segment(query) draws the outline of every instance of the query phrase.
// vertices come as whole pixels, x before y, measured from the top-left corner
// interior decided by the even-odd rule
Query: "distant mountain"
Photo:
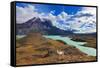
[[[40,18],[38,18],[35,17],[31,19],[24,23],[20,24],[16,24],[16,34],[19,35],[24,35],[29,33],[30,32],[40,32],[40,33],[48,35],[48,34],[53,35],[65,35],[72,34],[72,31],[68,31],[62,30],[58,28],[55,26],[53,26],[51,21],[47,19],[43,19],[43,20],[42,22]]]

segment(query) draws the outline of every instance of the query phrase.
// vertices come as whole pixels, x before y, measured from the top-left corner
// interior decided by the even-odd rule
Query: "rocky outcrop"
[[[75,35],[71,36],[71,37],[73,41],[82,42],[86,42],[88,43],[82,46],[84,46],[88,47],[97,48],[96,40],[96,36],[90,35],[81,35],[83,36],[79,35]],[[96,35],[96,34],[95,33],[95,35]]]

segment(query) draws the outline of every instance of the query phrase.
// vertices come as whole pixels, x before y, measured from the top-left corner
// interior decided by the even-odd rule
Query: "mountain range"
[[[40,32],[40,33],[48,35],[48,34],[53,35],[66,35],[72,33],[72,31],[70,31],[66,30],[68,31],[62,30],[52,25],[51,21],[47,19],[43,19],[45,21],[41,21],[41,19],[39,18],[34,17],[34,18],[31,19],[24,23],[20,24],[16,24],[16,34],[19,35],[24,35],[29,33],[30,32]]]
[[[16,27],[16,34],[19,35],[25,35],[29,33],[30,32],[39,32],[45,35],[64,35],[75,34],[73,32],[76,30],[65,30],[58,28],[52,24],[52,23],[49,19],[43,18],[43,21],[40,21],[42,20],[38,17],[33,17],[33,18],[29,20],[24,23],[18,24],[17,22]],[[96,33],[90,33],[94,35]]]

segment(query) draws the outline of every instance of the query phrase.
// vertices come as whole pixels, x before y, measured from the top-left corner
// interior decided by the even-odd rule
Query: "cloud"
[[[36,8],[34,6],[30,5],[29,5],[25,7],[22,7],[16,6],[16,15],[17,23],[20,23],[18,24],[26,22],[27,21],[35,16],[38,16],[38,13],[34,11],[36,11]]]
[[[49,12],[52,14],[56,13],[55,12],[55,10]]]
[[[96,8],[86,7],[87,8],[83,8],[75,14],[73,15],[69,15],[65,12],[62,11],[57,17],[56,15],[56,23],[57,21],[56,26],[57,27],[64,30],[71,30],[69,31],[74,30],[74,33],[91,33],[96,32]]]
[[[87,13],[91,14],[96,15],[96,8],[94,7],[83,7],[81,12],[80,10],[77,14]]]
[[[45,21],[44,18],[47,19],[48,19],[52,22],[53,26],[55,26],[60,29],[68,31],[67,30],[73,31],[71,30],[74,30],[74,33],[91,33],[96,32],[96,8],[92,7],[84,7],[79,11],[76,12],[78,13],[71,15],[70,15],[63,11],[59,14],[57,15],[53,15],[55,14],[55,10],[52,10],[48,13],[43,13],[45,12],[38,13],[36,8],[34,7],[36,6],[31,5],[27,5],[29,6],[23,7],[16,6],[16,9],[17,13],[16,11],[17,18],[16,16],[17,22],[18,23],[24,23],[30,19],[34,17],[38,17],[42,20],[40,21]]]
[[[75,31],[77,32],[74,33],[91,33],[96,32],[96,8],[86,7],[88,8],[82,8],[82,10],[76,13],[78,14],[74,15],[77,17],[74,17],[74,23],[75,21],[74,26],[78,26],[73,28],[74,29],[75,28],[79,29]]]
[[[63,11],[59,14],[58,14],[57,18],[59,19],[57,20],[66,20],[67,18],[68,17],[69,17],[67,13]]]

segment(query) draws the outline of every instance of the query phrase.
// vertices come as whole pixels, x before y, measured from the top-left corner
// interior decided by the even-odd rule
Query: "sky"
[[[23,7],[27,7],[28,5],[32,5],[36,7],[36,9],[39,9],[36,11],[41,13],[42,12],[49,13],[51,11],[55,11],[54,15],[57,15],[63,11],[64,11],[69,14],[74,14],[78,11],[82,9],[81,8],[80,6],[71,6],[59,5],[55,5],[51,4],[53,5],[43,4],[36,4],[22,3],[17,3],[16,6]]]
[[[96,8],[94,7],[88,7],[80,6],[62,5],[46,4],[40,4],[24,3],[16,3],[16,22],[20,24],[23,23],[24,23],[34,17],[38,17],[42,20],[40,21],[44,21],[43,18],[45,18],[51,20],[51,21],[53,25],[54,26],[60,29],[65,30],[70,30],[72,31],[73,29],[74,33],[91,33],[96,32]]]

